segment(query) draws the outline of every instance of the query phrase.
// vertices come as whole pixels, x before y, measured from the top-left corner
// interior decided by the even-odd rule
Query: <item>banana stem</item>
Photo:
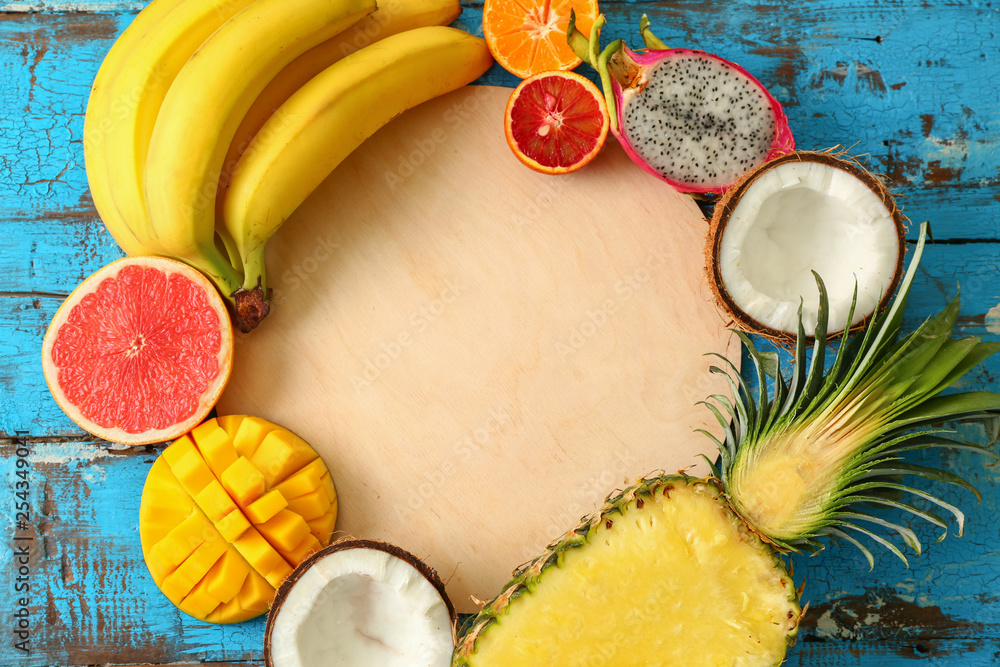
[[[243,285],[231,293],[231,300],[234,305],[234,322],[239,331],[248,333],[257,327],[270,312],[270,294],[266,287],[264,268],[264,246],[262,245],[249,252],[243,263],[244,271],[244,278]]]
[[[260,244],[255,248],[248,252],[242,263],[244,274],[243,289],[250,290],[260,286],[262,290],[267,291],[266,270],[264,258],[264,244]]]
[[[234,267],[241,267],[242,263],[237,245],[228,230],[223,225],[216,225],[216,245],[224,252],[230,263]]]

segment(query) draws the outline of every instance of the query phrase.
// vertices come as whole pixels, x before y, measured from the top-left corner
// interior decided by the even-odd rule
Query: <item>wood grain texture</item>
[[[141,484],[155,449],[124,455],[84,437],[49,399],[37,362],[42,333],[63,296],[85,276],[120,254],[98,221],[87,192],[80,135],[89,85],[104,53],[143,2],[136,0],[28,0],[0,2],[0,225],[0,357],[0,435],[25,431],[33,453],[31,530],[44,532],[34,551],[33,654],[24,656],[10,644],[10,618],[3,623],[0,665],[160,664],[217,661],[250,664],[260,655],[262,625],[256,622],[229,629],[202,625],[178,613],[159,595],[143,568],[134,523]],[[849,146],[889,180],[912,220],[932,220],[937,240],[970,242],[929,247],[911,302],[908,327],[943,305],[961,283],[963,299],[961,331],[1000,340],[1000,157],[1000,93],[998,8],[986,3],[831,0],[803,3],[780,0],[722,3],[682,0],[670,3],[603,3],[611,24],[606,35],[635,37],[639,16],[648,11],[660,36],[670,43],[716,52],[752,70],[784,103],[800,147]],[[997,471],[964,454],[947,459],[952,470],[973,480],[985,494],[982,504],[958,491],[947,496],[969,510],[967,535],[932,545],[906,569],[885,553],[871,574],[862,559],[846,549],[794,561],[813,610],[786,664],[805,665],[991,665],[1000,653],[1000,556],[997,552],[996,518],[1000,502]],[[4,614],[16,604],[9,549],[0,550],[0,600]],[[997,389],[1000,361],[993,359],[964,384],[971,389]],[[0,488],[14,484],[17,458],[6,441],[0,448]],[[470,2],[457,23],[479,33],[480,6]],[[512,86],[517,80],[494,66],[481,82]],[[14,535],[14,496],[3,501],[6,535]]]
[[[386,126],[341,165],[268,243],[268,285],[274,289],[275,312],[252,334],[238,339],[233,376],[218,406],[220,414],[255,414],[291,428],[315,447],[333,471],[341,501],[337,527],[348,535],[397,543],[441,572],[457,610],[467,612],[502,588],[516,567],[529,560],[581,516],[596,510],[604,492],[655,470],[709,472],[699,455],[712,453],[714,445],[695,430],[711,428],[715,418],[696,403],[707,395],[727,391],[724,379],[709,372],[714,350],[739,363],[739,340],[727,330],[702,279],[705,219],[693,200],[644,177],[618,146],[610,146],[585,170],[556,180],[524,168],[511,154],[499,123],[509,95],[507,88],[480,86],[457,91],[413,110]]]

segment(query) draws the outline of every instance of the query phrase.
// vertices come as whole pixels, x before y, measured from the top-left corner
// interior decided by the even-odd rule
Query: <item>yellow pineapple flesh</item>
[[[506,590],[484,613],[457,653],[455,664],[479,667],[536,667],[540,665],[581,666],[598,664],[609,667],[688,664],[694,649],[700,666],[778,665],[796,631],[800,613],[796,592],[780,558],[733,514],[718,487],[713,483],[679,476],[651,479],[609,502],[600,514],[550,547],[549,551],[518,574]]]

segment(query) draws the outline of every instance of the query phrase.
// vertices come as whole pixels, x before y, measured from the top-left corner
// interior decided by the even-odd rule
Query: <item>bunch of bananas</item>
[[[205,273],[230,302],[238,328],[249,332],[268,314],[269,306],[263,254],[266,241],[341,161],[384,124],[407,109],[474,81],[492,64],[484,40],[445,26],[459,16],[459,0],[388,0],[377,8],[375,0],[153,0],[113,45],[95,78],[86,114],[84,140],[87,173],[96,209],[117,243],[128,255],[163,255],[183,260]]]

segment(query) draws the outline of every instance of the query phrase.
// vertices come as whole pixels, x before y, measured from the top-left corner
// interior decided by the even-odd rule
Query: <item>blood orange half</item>
[[[156,257],[129,257],[104,266],[78,286],[57,311],[43,340],[42,355],[44,374],[53,397],[70,418],[87,431],[103,439],[135,446],[175,439],[201,422],[211,410],[228,380],[232,366],[233,336],[230,320],[223,301],[211,283],[196,270],[178,261]]]
[[[571,72],[544,72],[524,80],[513,92],[508,102],[505,117],[505,134],[510,148],[521,162],[538,171],[551,174],[560,174],[575,171],[588,163],[599,153],[605,142],[609,126],[609,117],[604,97],[598,88],[586,78]]]

